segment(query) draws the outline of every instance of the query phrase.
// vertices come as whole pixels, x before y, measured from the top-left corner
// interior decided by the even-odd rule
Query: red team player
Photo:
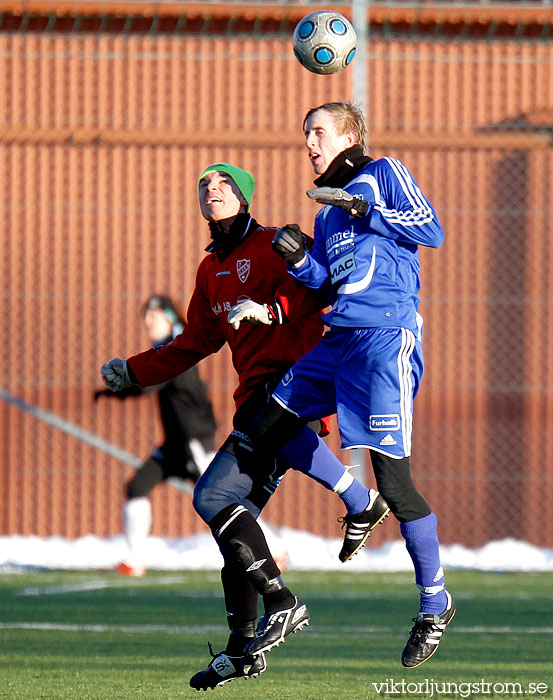
[[[290,277],[285,263],[271,248],[276,229],[260,226],[248,212],[255,184],[253,175],[233,165],[217,163],[206,168],[198,180],[200,211],[209,224],[212,241],[197,271],[196,286],[187,312],[188,324],[172,343],[125,359],[115,358],[101,368],[105,384],[115,392],[135,383],[143,387],[170,380],[228,343],[239,381],[234,397],[236,407],[232,431],[195,487],[194,508],[211,529],[225,561],[221,574],[230,633],[226,650],[214,656],[209,666],[192,677],[189,684],[196,689],[212,688],[235,678],[256,676],[267,668],[263,652],[279,644],[289,633],[301,629],[310,619],[305,605],[287,589],[256,520],[288,467],[299,470],[340,495],[350,514],[371,513],[364,530],[352,539],[349,524],[340,558],[345,561],[358,551],[376,524],[389,512],[386,504],[377,492],[357,482],[310,427],[293,422],[287,443],[279,452],[276,460],[261,473],[239,468],[235,453],[237,447],[247,450],[250,426],[268,400],[272,391],[292,364],[318,343],[323,331],[320,310],[326,303]],[[265,611],[260,626],[270,617],[279,622],[272,625],[273,638],[254,658],[243,651],[254,635],[259,594],[263,600]]]

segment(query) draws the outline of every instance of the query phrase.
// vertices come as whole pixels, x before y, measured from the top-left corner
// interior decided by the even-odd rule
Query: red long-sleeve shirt
[[[237,408],[264,376],[279,371],[285,371],[317,343],[323,332],[320,301],[288,274],[286,264],[272,249],[270,245],[277,229],[259,227],[250,234],[221,262],[216,253],[211,252],[200,263],[196,277],[196,284],[187,312],[187,323],[182,333],[171,343],[160,349],[150,349],[128,359],[129,367],[142,387],[161,383],[183,372],[205,357],[216,352],[227,342],[230,347],[233,365],[238,374],[239,383],[233,397]],[[277,325],[255,325],[246,321],[236,331],[228,322],[228,313],[237,302],[247,297],[260,304],[276,304],[284,311],[287,321]]]

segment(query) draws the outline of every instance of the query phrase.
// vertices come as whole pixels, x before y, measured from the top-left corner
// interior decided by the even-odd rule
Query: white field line
[[[32,596],[53,595],[69,593],[76,593],[101,590],[111,588],[120,589],[137,588],[142,586],[155,584],[164,585],[176,583],[183,584],[184,580],[182,576],[170,576],[157,579],[155,581],[143,579],[126,579],[118,581],[100,579],[78,583],[43,586],[30,586],[14,592],[14,595],[21,596]],[[197,597],[198,593],[192,593],[193,597]],[[182,595],[188,595],[185,590]]]
[[[167,634],[190,634],[223,633],[229,630],[225,625],[120,625],[86,624],[82,625],[65,623],[31,622],[6,622],[0,624],[0,629],[18,629],[48,631],[86,632],[104,633],[111,632],[120,632],[132,634],[162,633]],[[553,627],[480,626],[456,627],[452,628],[455,633],[466,634],[480,633],[485,634],[540,634],[549,635],[553,634]],[[399,629],[388,626],[346,627],[337,626],[316,628],[306,630],[308,634],[318,636],[333,636],[339,633],[343,633],[363,635],[378,633],[387,634],[396,632],[400,633]]]
[[[154,580],[150,579],[127,579],[119,581],[115,580],[99,580],[79,583],[42,586],[30,586],[14,591],[13,595],[27,597],[66,594],[97,591],[107,589],[127,589],[153,585],[184,584],[182,577],[167,577]],[[324,594],[318,593],[309,597],[318,600],[339,600],[366,601],[366,595],[359,593],[351,593],[342,591],[335,594]],[[179,597],[193,598],[206,597],[207,593],[200,591],[183,590],[178,592]],[[207,596],[211,598],[219,598],[223,597],[222,591],[211,591]],[[395,597],[405,599],[413,599],[412,592],[406,592]],[[378,599],[387,597],[385,593],[370,594],[372,599]],[[462,598],[458,594],[455,598]]]
[[[63,632],[88,632],[101,633],[118,632],[142,635],[152,633],[175,634],[199,634],[228,632],[228,627],[224,625],[185,625],[181,626],[151,625],[128,625],[80,624],[35,622],[10,622],[0,624],[0,629],[14,629]]]
[[[104,582],[88,582],[86,583],[76,584],[54,585],[46,587],[28,587],[16,592],[15,595],[22,596],[33,596],[52,595],[77,592],[101,590],[110,587],[108,583]]]

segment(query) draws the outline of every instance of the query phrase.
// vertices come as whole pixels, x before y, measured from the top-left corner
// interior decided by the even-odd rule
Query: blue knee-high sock
[[[316,433],[309,428],[304,427],[298,436],[281,448],[278,453],[287,461],[291,468],[304,473],[328,489],[338,494],[343,501],[349,513],[359,513],[366,508],[370,500],[370,492],[365,486],[355,479]]]
[[[439,614],[444,611],[447,605],[447,600],[444,583],[444,573],[440,563],[439,544],[437,533],[437,520],[435,514],[431,513],[427,516],[409,522],[401,523],[400,528],[402,534],[406,541],[406,546],[414,565],[416,586],[420,589],[420,612]]]

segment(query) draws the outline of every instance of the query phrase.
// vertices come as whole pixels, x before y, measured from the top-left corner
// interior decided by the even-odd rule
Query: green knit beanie
[[[236,166],[226,163],[216,163],[207,167],[201,174],[198,181],[198,190],[200,182],[205,175],[211,172],[223,172],[230,176],[240,191],[247,203],[247,209],[249,209],[255,187],[255,180],[252,174]]]

